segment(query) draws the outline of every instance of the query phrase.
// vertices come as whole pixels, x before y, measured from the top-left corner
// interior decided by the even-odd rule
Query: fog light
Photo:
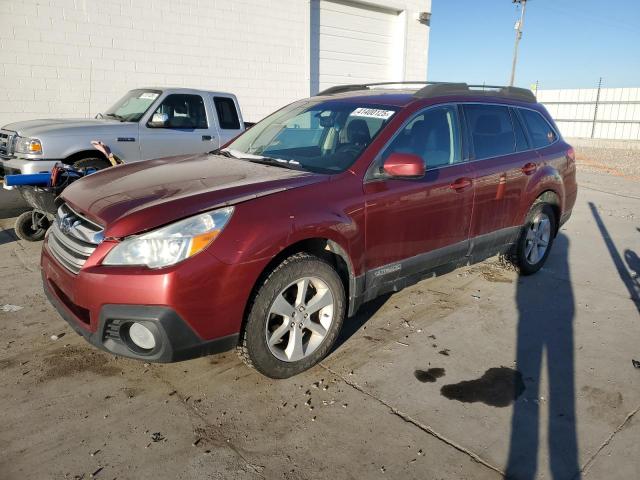
[[[142,349],[149,350],[153,349],[156,345],[155,338],[153,334],[148,328],[143,325],[139,323],[133,323],[130,327],[128,332],[130,340],[138,347]]]

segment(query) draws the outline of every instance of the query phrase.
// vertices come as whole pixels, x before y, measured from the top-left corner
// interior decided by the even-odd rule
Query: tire
[[[346,309],[345,292],[341,278],[330,264],[320,258],[304,253],[298,253],[286,259],[270,273],[259,286],[248,311],[246,323],[241,335],[238,353],[245,363],[266,376],[279,379],[291,377],[312,367],[324,358],[334,345],[342,326]],[[300,291],[306,292],[306,297],[299,303]],[[288,316],[280,315],[276,311],[284,311]]]
[[[556,216],[552,207],[546,203],[538,202],[533,204],[528,214],[517,242],[512,257],[512,261],[519,270],[520,274],[525,275],[530,275],[535,273],[542,268],[546,261],[551,250],[556,233]],[[543,249],[543,241],[547,243]]]
[[[72,165],[74,169],[81,170],[90,169],[88,168],[100,170],[108,167],[112,165],[106,160],[102,158],[96,157],[87,157],[75,161]]]
[[[34,217],[34,211],[28,211],[23,213],[16,219],[14,228],[17,236],[19,239],[27,241],[34,242],[43,240],[50,223],[47,218],[40,218],[41,224],[39,225],[34,225],[33,221]],[[35,215],[45,215],[41,214],[35,213]]]

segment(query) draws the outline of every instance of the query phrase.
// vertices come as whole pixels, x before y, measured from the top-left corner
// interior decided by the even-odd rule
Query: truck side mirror
[[[161,128],[165,127],[168,121],[168,115],[164,113],[154,113],[151,119],[148,124],[149,127],[154,128]]]

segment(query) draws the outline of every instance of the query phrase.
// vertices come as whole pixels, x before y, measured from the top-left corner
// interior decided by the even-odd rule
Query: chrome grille
[[[14,142],[16,134],[14,132],[6,130],[0,130],[0,157],[9,158],[13,155],[14,151]]]
[[[56,218],[48,234],[47,244],[53,256],[66,268],[70,271],[77,274],[103,238],[103,229],[99,226],[78,214],[67,205],[64,204],[58,208]]]

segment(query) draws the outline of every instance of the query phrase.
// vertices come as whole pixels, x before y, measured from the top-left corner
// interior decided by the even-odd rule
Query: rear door
[[[176,93],[167,95],[161,102],[159,106],[144,119],[140,126],[140,140],[141,156],[142,160],[179,155],[209,152],[218,147],[217,138],[217,131],[215,127],[215,119],[208,118],[204,98],[198,94],[188,94]]]
[[[527,139],[517,118],[508,106],[488,104],[465,104],[463,108],[471,150],[472,172],[475,183],[474,211],[470,234],[473,251],[478,255],[484,251],[492,252],[511,242],[518,231],[518,215],[522,194],[526,186],[528,178],[522,167],[532,160],[536,161],[537,155],[529,147]]]
[[[382,152],[371,167],[365,184],[366,224],[367,287],[382,284],[423,271],[465,256],[468,250],[468,238],[473,202],[473,187],[468,163],[463,162],[458,114],[457,107],[448,105],[429,108],[419,113],[406,123]],[[424,159],[427,170],[423,179],[388,179],[380,170],[385,159],[394,152],[410,153],[418,155]]]

